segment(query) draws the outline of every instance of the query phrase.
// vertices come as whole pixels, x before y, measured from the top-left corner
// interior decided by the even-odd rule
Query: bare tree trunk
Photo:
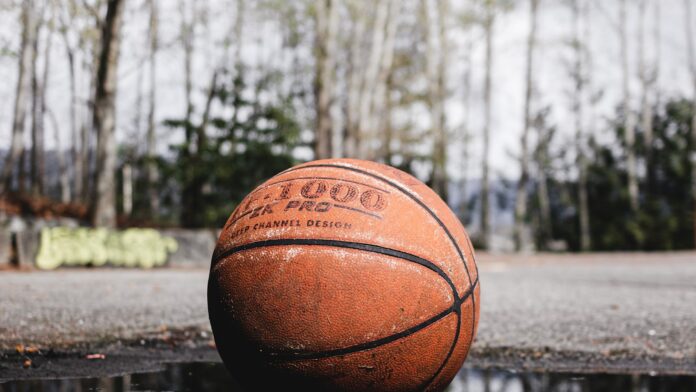
[[[628,41],[627,6],[626,4],[627,0],[620,0],[619,24],[620,32],[621,63],[622,71],[623,100],[624,120],[624,127],[626,150],[628,181],[628,190],[631,209],[635,212],[638,210],[638,183],[636,169],[635,144],[635,134],[636,118],[631,106],[632,99],[629,76]]]
[[[93,120],[97,136],[96,169],[95,175],[92,206],[92,219],[95,226],[111,228],[116,227],[115,184],[116,154],[117,150],[115,136],[115,102],[117,86],[117,74],[120,40],[120,33],[124,4],[124,0],[109,0],[105,19],[102,27],[100,60],[98,67]]]
[[[44,146],[45,134],[45,120],[47,112],[47,104],[46,99],[49,83],[49,78],[51,66],[51,54],[55,21],[55,10],[50,10],[51,14],[48,21],[46,42],[44,50],[44,55],[43,72],[40,87],[40,115],[41,117],[39,125],[40,132],[37,135],[37,140],[41,141],[37,145],[37,149],[39,156],[36,161],[38,169],[37,172],[38,177],[36,182],[38,185],[38,190],[39,194],[44,194],[46,178],[45,173],[45,150]]]
[[[91,193],[93,185],[92,180],[92,174],[93,166],[90,165],[90,151],[92,138],[91,135],[91,128],[89,124],[86,120],[83,120],[80,129],[79,162],[79,164],[82,169],[82,174],[80,182],[81,188],[81,192],[79,195],[76,190],[75,198],[81,199],[84,203],[88,203]],[[93,89],[93,84],[90,82],[90,90]]]
[[[525,95],[523,128],[520,140],[520,176],[517,186],[515,209],[515,217],[514,236],[515,250],[520,251],[523,247],[523,233],[526,226],[525,222],[527,215],[527,191],[529,176],[529,154],[528,139],[531,122],[531,103],[534,90],[533,70],[534,64],[534,56],[537,37],[539,0],[530,0],[530,17],[531,25],[527,41],[525,88]]]
[[[34,10],[34,5],[32,0],[27,0],[22,2],[21,22],[22,24],[22,35],[19,59],[18,64],[18,75],[14,107],[14,115],[12,128],[11,145],[0,176],[0,186],[4,187],[1,191],[9,191],[12,184],[14,164],[19,159],[23,152],[24,148],[24,132],[31,78],[33,72],[32,67],[32,61],[34,49],[34,35],[36,32],[36,16]],[[23,167],[20,166],[18,170],[23,171]]]
[[[472,64],[472,57],[474,37],[472,31],[467,31],[466,42],[464,45],[465,51],[463,85],[462,83],[463,93],[463,115],[464,117],[461,128],[461,141],[462,145],[461,168],[461,189],[462,199],[460,206],[459,216],[462,222],[466,224],[469,218],[468,203],[468,183],[469,157],[469,147],[471,139],[470,121],[471,105]]]
[[[125,163],[122,168],[122,193],[123,213],[126,217],[130,217],[132,212],[133,204],[133,182],[132,167],[130,163]]]
[[[592,249],[591,234],[591,225],[589,209],[587,177],[588,175],[588,158],[586,149],[589,138],[595,134],[597,117],[597,104],[601,96],[598,92],[593,78],[595,73],[593,54],[593,50],[591,46],[593,40],[592,35],[594,29],[591,23],[591,11],[592,1],[586,1],[583,9],[584,31],[582,35],[584,39],[585,78],[588,92],[589,92],[589,106],[587,123],[580,146],[582,150],[581,159],[579,163],[578,194],[578,200],[580,217],[581,249],[588,251]]]
[[[393,150],[392,152],[392,142],[394,135],[393,122],[392,117],[394,104],[390,92],[392,91],[394,83],[392,69],[390,71],[385,84],[384,100],[385,104],[381,146],[381,157],[386,165],[392,165]]]
[[[241,51],[243,36],[243,32],[244,17],[246,4],[246,0],[236,0],[237,4],[237,7],[235,19],[234,36],[237,42],[235,42],[235,51],[234,55],[236,72],[239,74],[242,63],[241,55]]]
[[[69,172],[66,166],[65,157],[67,154],[67,149],[62,148],[60,130],[56,116],[50,109],[47,109],[47,113],[54,131],[54,139],[56,146],[59,174],[59,182],[61,198],[61,202],[66,203],[70,202],[71,197],[70,180]]]
[[[334,95],[334,85],[336,61],[336,36],[338,24],[338,0],[321,0],[316,3],[316,41],[315,45],[316,55],[315,95],[316,113],[315,150],[315,159],[322,159],[332,157],[332,135],[333,123],[331,111]]]
[[[233,36],[235,41],[234,48],[234,63],[231,84],[233,87],[233,96],[238,97],[241,95],[243,86],[241,82],[244,62],[243,64],[241,55],[242,43],[244,40],[244,24],[246,0],[236,0],[237,5],[235,17],[234,32]],[[235,108],[232,119],[232,123],[238,123],[239,108]]]
[[[183,225],[187,227],[196,227],[200,226],[200,221],[197,206],[201,205],[205,183],[205,178],[195,171],[192,176],[188,178],[187,182],[183,191],[184,196],[182,214],[181,220]],[[212,76],[200,124],[196,128],[191,124],[191,128],[195,128],[196,136],[195,148],[192,148],[191,164],[196,166],[200,162],[202,152],[206,149],[207,143],[207,136],[206,131],[209,121],[212,104],[215,95],[219,71],[215,69]]]
[[[537,194],[540,216],[537,237],[537,246],[542,250],[548,249],[549,241],[553,238],[553,234],[551,216],[551,211],[548,187],[547,170],[549,166],[549,147],[551,140],[551,130],[546,127],[543,117],[539,117],[536,122],[536,126],[538,136],[537,145],[535,151],[535,158],[537,169],[537,181],[538,185]]]
[[[20,153],[18,167],[18,182],[17,191],[22,194],[26,193],[27,188],[26,173],[26,162],[28,153],[24,145]]]
[[[691,188],[692,210],[693,233],[694,239],[694,246],[696,249],[696,58],[694,44],[694,40],[692,26],[693,21],[692,17],[691,0],[684,0],[685,16],[685,30],[687,46],[688,62],[689,70],[691,75],[693,91],[692,96],[691,141],[691,150],[689,155],[691,166]]]
[[[200,126],[197,129],[197,152],[199,153],[205,149],[207,142],[206,130],[209,123],[210,113],[218,82],[217,83],[219,72],[216,68],[213,73],[208,91],[208,93]]]
[[[186,0],[180,0],[179,5],[179,10],[181,15],[180,38],[184,51],[184,87],[186,107],[185,118],[185,144],[183,154],[188,160],[197,153],[194,144],[193,108],[192,96],[193,88],[193,84],[192,65],[194,50],[195,11],[192,13],[186,10]],[[185,227],[192,227],[197,226],[197,220],[195,208],[199,200],[200,192],[199,194],[200,184],[194,171],[188,171],[194,175],[188,174],[182,190],[182,205],[180,218],[181,224]]]
[[[39,42],[43,25],[43,14],[45,11],[45,7],[41,7],[39,19],[34,36],[32,63],[32,115],[31,138],[32,144],[31,148],[30,171],[30,188],[32,195],[39,196],[43,194],[43,180],[45,172],[44,147],[44,114],[42,94],[43,86],[38,74],[39,70],[38,65]]]
[[[446,145],[447,141],[446,130],[446,122],[444,106],[446,97],[446,90],[445,81],[447,69],[448,52],[447,37],[447,20],[449,9],[449,0],[437,0],[431,15],[426,18],[428,53],[426,57],[427,71],[429,83],[428,98],[431,114],[431,136],[433,141],[432,170],[432,186],[434,191],[447,202],[447,198]],[[431,10],[430,3],[424,3],[427,12]]]
[[[143,119],[143,113],[144,77],[145,71],[143,65],[145,60],[139,60],[136,67],[137,71],[137,76],[134,88],[136,92],[135,103],[133,110],[132,127],[133,137],[139,138],[142,133]],[[135,147],[127,146],[124,155],[127,155],[126,159],[133,160],[135,153]]]
[[[549,242],[552,238],[552,230],[551,213],[548,189],[548,182],[545,167],[544,170],[540,170],[537,177],[538,185],[537,195],[540,211],[540,227],[541,237],[538,245],[541,250],[547,250],[549,247]]]
[[[363,63],[364,53],[363,55],[362,44],[366,33],[365,10],[366,3],[358,1],[350,3],[353,20],[353,28],[350,52],[350,58],[348,74],[348,93],[345,116],[346,120],[344,140],[344,156],[353,158],[358,156],[358,151],[360,150],[359,113],[360,100],[362,87]]]
[[[367,158],[371,151],[375,129],[371,129],[372,117],[372,111],[375,97],[374,88],[378,80],[380,65],[384,51],[385,36],[386,24],[391,6],[391,1],[383,1],[378,3],[372,33],[370,54],[369,55],[362,79],[359,106],[358,137],[359,144],[357,153],[359,158]]]
[[[580,249],[587,252],[591,246],[591,240],[589,222],[588,199],[587,195],[586,162],[585,146],[586,140],[583,121],[584,116],[585,72],[583,62],[584,52],[583,32],[581,27],[583,23],[588,23],[587,19],[584,22],[580,10],[580,0],[572,0],[571,5],[572,18],[574,23],[572,44],[574,55],[574,63],[571,73],[574,84],[574,89],[572,101],[572,109],[574,118],[576,162],[578,169],[578,186],[577,190],[578,204],[578,215],[580,235]]]
[[[95,154],[92,144],[93,132],[95,129],[93,126],[93,120],[95,109],[99,67],[101,52],[100,43],[100,39],[92,39],[90,60],[84,63],[84,67],[88,69],[89,81],[88,90],[89,94],[87,108],[85,117],[81,126],[80,157],[83,170],[82,191],[81,198],[85,203],[89,203],[95,190],[94,176],[96,172],[95,163]],[[96,26],[103,26],[102,18],[96,15]]]
[[[654,103],[651,100],[654,88],[654,70],[649,70],[646,63],[645,52],[645,23],[647,0],[639,0],[639,7],[638,47],[639,75],[641,85],[641,126],[644,137],[645,159],[646,187],[646,197],[650,197],[653,179],[652,177],[653,169],[652,171],[653,127],[653,107]]]
[[[45,150],[44,146],[45,134],[46,113],[48,112],[48,107],[46,103],[46,94],[48,90],[48,83],[51,67],[51,50],[53,46],[53,31],[55,24],[55,14],[56,10],[51,10],[51,15],[48,21],[48,35],[46,38],[46,45],[44,57],[43,72],[41,79],[41,147],[40,152],[41,156],[37,161],[39,164],[39,178],[38,182],[40,187],[41,194],[45,193],[45,169],[44,154]]]
[[[483,141],[482,163],[481,206],[481,236],[480,240],[484,248],[488,247],[490,238],[489,205],[490,192],[489,175],[489,161],[492,95],[493,42],[494,34],[495,11],[492,4],[486,1],[486,14],[484,22],[485,48],[485,59],[484,96],[484,110]]]
[[[654,106],[658,111],[660,107],[660,87],[659,83],[662,47],[662,32],[661,9],[662,0],[654,0],[655,5],[653,19],[653,41],[655,53],[655,58],[653,74],[654,105]]]
[[[159,195],[158,191],[159,173],[156,161],[156,126],[155,119],[156,115],[157,83],[156,77],[157,61],[157,53],[159,46],[159,16],[157,0],[150,0],[150,24],[149,28],[150,48],[150,52],[149,77],[150,81],[147,144],[147,189],[149,205],[149,215],[151,219],[157,219],[159,210]]]
[[[83,171],[82,160],[79,153],[79,130],[77,125],[78,119],[77,88],[76,82],[75,55],[75,50],[70,42],[68,34],[68,23],[61,18],[61,26],[60,30],[63,40],[68,62],[70,91],[70,133],[72,137],[71,155],[73,159],[73,169],[74,195],[78,197],[82,194],[83,178]]]
[[[587,182],[587,166],[585,154],[582,152],[580,157],[581,161],[578,164],[579,169],[578,188],[579,219],[580,229],[580,249],[583,251],[587,251],[591,250],[591,243],[590,220],[588,205]]]
[[[382,156],[386,157],[391,155],[389,144],[391,143],[392,133],[392,104],[390,94],[392,88],[393,80],[392,76],[393,72],[394,48],[401,10],[401,3],[397,1],[391,1],[389,13],[386,26],[384,49],[374,93],[374,98],[373,107],[371,111],[371,129],[380,132],[382,137],[381,144]],[[374,161],[379,155],[376,149],[371,149],[368,158]],[[377,140],[377,134],[372,136]]]
[[[194,41],[193,32],[195,20],[187,21],[186,15],[188,12],[185,6],[185,0],[180,0],[181,26],[181,39],[184,51],[185,94],[186,110],[186,139],[187,147],[190,151],[193,136],[191,123],[192,119],[193,109],[192,94],[193,90],[192,71],[192,66],[194,47]]]

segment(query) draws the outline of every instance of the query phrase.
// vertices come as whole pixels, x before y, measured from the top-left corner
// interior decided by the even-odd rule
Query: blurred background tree
[[[170,184],[164,207],[170,210],[172,223],[187,227],[221,227],[231,212],[248,192],[265,180],[298,162],[291,154],[298,141],[300,127],[296,120],[287,96],[276,104],[263,103],[259,97],[273,92],[273,84],[278,82],[278,75],[270,74],[259,80],[253,88],[249,100],[243,95],[251,90],[245,85],[243,70],[229,83],[217,82],[229,75],[226,71],[214,76],[210,89],[209,98],[197,125],[186,119],[166,119],[165,124],[174,129],[182,129],[187,133],[196,135],[194,142],[191,137],[182,143],[171,146],[176,158],[168,162],[163,162],[164,182]],[[210,107],[216,103],[230,115],[210,117]],[[209,125],[211,132],[203,132]]]
[[[83,0],[4,1],[0,7],[0,66],[8,83],[0,91],[7,104],[0,111],[1,200],[48,203],[85,212],[81,223],[108,227],[145,226],[219,227],[243,196],[265,179],[298,162],[325,157],[354,157],[387,163],[417,175],[457,210],[479,247],[515,250],[551,250],[684,249],[696,246],[696,76],[692,0],[591,1],[497,0],[382,0],[372,3],[356,0],[281,1],[273,0]]]

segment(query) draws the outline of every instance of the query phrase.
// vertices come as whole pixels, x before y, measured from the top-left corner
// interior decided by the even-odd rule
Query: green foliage
[[[172,210],[179,209],[179,225],[186,227],[221,227],[231,212],[247,193],[266,179],[295,164],[292,152],[299,139],[300,126],[296,120],[288,98],[274,96],[275,89],[271,88],[276,81],[275,75],[269,74],[257,82],[253,88],[247,88],[242,73],[232,79],[226,71],[219,76],[233,80],[216,84],[213,91],[212,104],[217,106],[216,113],[222,114],[209,117],[208,130],[201,132],[201,124],[195,123],[190,119],[172,119],[164,123],[173,129],[184,129],[185,139],[183,143],[171,146],[177,158],[163,167],[165,177],[169,179],[171,196],[165,199],[172,204]]]
[[[669,101],[655,116],[653,123],[653,141],[650,148],[646,148],[644,130],[639,129],[634,148],[638,162],[646,168],[640,184],[640,205],[637,212],[631,211],[627,185],[627,174],[625,162],[626,146],[623,142],[622,118],[617,118],[613,123],[613,138],[620,142],[604,143],[594,138],[589,142],[590,158],[588,168],[588,195],[592,246],[593,250],[606,251],[632,249],[639,250],[672,250],[693,248],[693,207],[689,190],[692,174],[689,162],[689,152],[695,150],[690,138],[691,102],[684,100]],[[579,250],[579,238],[577,206],[577,181],[551,181],[549,185],[552,207],[554,237],[566,240],[571,250]]]
[[[621,150],[594,143],[593,148],[595,158],[589,168],[588,189],[590,205],[592,240],[596,250],[631,249],[664,250],[692,248],[691,202],[688,194],[692,175],[688,157],[693,148],[690,139],[691,102],[683,100],[667,102],[663,112],[654,118],[654,139],[650,148],[646,148],[643,130],[639,131],[634,149],[639,162],[648,162],[647,171],[640,187],[640,206],[637,212],[631,212],[628,192],[626,188],[627,174]],[[623,128],[617,125],[615,129],[617,140],[623,140]],[[628,146],[622,145],[624,151]]]

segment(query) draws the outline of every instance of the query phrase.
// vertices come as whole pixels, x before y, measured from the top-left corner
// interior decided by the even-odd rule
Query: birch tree
[[[70,133],[72,141],[71,152],[73,163],[73,176],[74,195],[78,197],[82,195],[83,175],[83,162],[79,154],[79,147],[80,133],[78,125],[79,109],[77,93],[76,58],[76,48],[69,36],[69,23],[64,13],[61,12],[58,17],[60,24],[59,30],[61,35],[66,56],[69,74],[70,108],[69,120],[70,128]]]
[[[149,215],[151,219],[156,219],[159,211],[159,194],[158,189],[159,173],[156,161],[156,145],[157,141],[156,132],[156,111],[157,89],[157,53],[159,49],[159,21],[158,0],[150,0],[150,14],[148,36],[149,34],[149,77],[150,81],[149,92],[149,106],[147,136],[147,189],[149,209]]]
[[[115,186],[116,150],[115,129],[116,124],[115,111],[115,101],[117,89],[117,73],[124,0],[109,0],[101,32],[101,45],[95,89],[93,123],[97,136],[96,165],[92,206],[92,219],[95,226],[112,228],[116,226]]]
[[[22,2],[21,14],[20,18],[22,27],[22,36],[20,46],[18,61],[18,75],[16,89],[11,136],[10,150],[5,160],[2,172],[0,176],[0,186],[4,186],[3,191],[9,191],[11,187],[15,162],[18,161],[23,154],[24,148],[24,135],[31,84],[31,80],[34,51],[34,36],[36,32],[36,18],[33,0],[27,0]],[[19,172],[22,173],[23,169],[23,165],[19,164]]]
[[[645,50],[646,32],[645,23],[647,7],[647,0],[639,0],[639,19],[637,35],[638,49],[638,65],[641,88],[640,110],[641,114],[640,118],[644,141],[645,155],[645,165],[647,196],[651,195],[651,190],[653,173],[652,164],[653,138],[653,109],[655,104],[654,99],[655,95],[656,65],[649,66],[646,57]],[[659,63],[659,58],[656,58],[654,64]],[[659,19],[654,22],[659,25]]]
[[[362,46],[366,32],[366,20],[364,11],[366,3],[359,1],[350,1],[348,4],[352,22],[350,35],[349,60],[347,75],[347,96],[345,108],[345,117],[344,138],[343,142],[344,150],[344,156],[349,157],[356,157],[360,148],[359,121],[359,105],[362,86],[363,62],[363,51]]]
[[[485,46],[485,69],[483,98],[484,110],[484,121],[482,133],[483,146],[481,168],[482,166],[481,191],[480,197],[481,203],[480,215],[481,229],[480,243],[481,241],[483,248],[487,248],[490,235],[490,210],[489,202],[490,196],[489,165],[492,99],[492,74],[494,59],[493,43],[495,30],[494,29],[496,13],[494,0],[484,0],[484,16],[483,23]]]
[[[195,8],[192,12],[186,8],[186,0],[179,0],[179,10],[181,19],[180,30],[180,39],[184,52],[184,81],[185,105],[185,120],[187,124],[190,124],[192,120],[193,108],[192,96],[193,90],[193,82],[192,67],[194,48]],[[187,125],[185,134],[186,144],[186,148],[190,150],[192,143],[192,127]]]
[[[184,160],[189,161],[197,154],[194,142],[194,134],[195,128],[193,124],[193,63],[195,30],[197,15],[196,7],[194,2],[191,10],[187,8],[187,0],[179,0],[180,19],[180,34],[179,39],[184,51],[183,63],[184,75],[185,113],[184,121],[185,139],[182,147]],[[184,175],[185,181],[182,191],[182,205],[180,221],[186,227],[196,226],[195,205],[199,202],[200,194],[200,183],[195,165],[190,165]]]
[[[367,3],[360,1],[347,1],[348,8],[351,18],[350,37],[348,51],[348,65],[346,74],[347,94],[345,101],[345,125],[343,133],[344,156],[368,159],[377,159],[378,151],[376,143],[378,128],[384,124],[384,118],[380,118],[387,106],[386,88],[391,72],[393,61],[394,42],[397,26],[397,20],[401,2],[393,0],[377,2],[375,12],[370,12]]]
[[[357,153],[359,158],[368,158],[372,151],[372,144],[375,135],[375,131],[372,127],[373,121],[372,121],[374,101],[375,98],[374,89],[378,82],[380,67],[384,53],[386,26],[388,19],[391,6],[392,0],[387,1],[382,1],[378,3],[373,26],[368,59],[362,77],[358,110],[359,110],[358,129],[358,144]]]
[[[40,108],[40,123],[38,124],[40,131],[37,135],[37,140],[41,141],[37,146],[36,151],[41,156],[36,158],[37,166],[37,170],[36,174],[38,178],[34,181],[37,187],[37,193],[41,194],[45,194],[45,183],[46,179],[45,170],[45,150],[44,146],[45,137],[45,122],[49,108],[48,109],[46,97],[49,85],[49,76],[51,73],[51,54],[53,43],[53,39],[55,20],[55,11],[54,7],[48,7],[50,13],[46,23],[46,34],[43,59],[43,67],[40,88],[40,98],[39,102]],[[60,154],[60,149],[57,153]]]
[[[43,184],[45,175],[44,126],[44,110],[45,100],[43,83],[47,76],[45,73],[43,81],[39,73],[40,70],[38,66],[39,52],[39,45],[41,37],[41,32],[45,24],[44,19],[44,15],[46,11],[46,5],[44,4],[38,8],[39,14],[33,43],[31,90],[32,90],[31,133],[30,176],[30,188],[32,195],[39,196],[43,194]],[[50,34],[49,34],[45,56],[50,52]]]
[[[621,59],[622,89],[622,101],[624,124],[624,140],[626,147],[626,162],[628,177],[628,190],[630,205],[633,212],[638,211],[638,182],[636,170],[635,141],[636,116],[632,108],[632,93],[630,83],[630,73],[628,53],[628,32],[627,9],[627,0],[620,0],[619,11],[619,31]]]
[[[393,134],[391,93],[394,86],[394,80],[393,75],[394,69],[395,43],[402,7],[402,2],[391,0],[386,27],[384,49],[380,64],[375,91],[375,96],[371,116],[372,117],[371,126],[376,140],[381,133],[381,154],[378,154],[375,148],[371,149],[368,158],[374,160],[378,158],[378,155],[388,163],[392,154],[390,146]]]
[[[693,34],[692,26],[693,22],[692,15],[692,0],[684,0],[685,27],[686,43],[687,47],[688,67],[692,83],[691,140],[690,162],[691,166],[691,188],[692,210],[693,233],[694,239],[694,246],[696,249],[696,59]]]
[[[536,168],[537,200],[539,207],[539,226],[536,231],[537,243],[538,248],[544,250],[548,249],[549,242],[553,237],[553,231],[548,183],[548,172],[551,168],[550,145],[554,135],[555,129],[547,125],[546,120],[549,110],[547,107],[536,114],[532,123],[533,127],[537,134],[536,145],[533,151],[533,156]]]
[[[332,157],[332,135],[333,123],[331,111],[334,93],[336,58],[336,35],[338,27],[338,0],[321,0],[316,3],[315,15],[316,19],[316,38],[315,43],[316,59],[315,94],[316,116],[315,145],[315,159],[321,159]]]
[[[206,12],[205,8],[198,8],[201,2],[191,2],[191,9],[187,10],[185,0],[179,3],[181,16],[180,41],[184,49],[184,63],[185,81],[184,86],[186,101],[186,112],[183,122],[183,126],[185,130],[185,140],[182,149],[182,158],[188,165],[183,174],[184,180],[182,187],[182,207],[180,217],[181,224],[186,227],[200,227],[204,218],[200,216],[198,207],[202,203],[207,177],[203,167],[203,155],[208,147],[208,139],[207,128],[210,120],[212,104],[218,90],[218,80],[221,73],[221,66],[217,65],[213,67],[210,83],[207,88],[206,98],[200,121],[194,122],[193,89],[193,56],[196,51],[195,42],[197,28],[204,20]],[[237,55],[237,79],[242,77],[241,61]],[[234,89],[241,88],[241,83],[234,83]],[[233,115],[235,119],[238,114],[238,108],[234,109]],[[241,23],[238,32],[241,36]],[[242,10],[241,5],[238,12]]]
[[[446,94],[446,79],[448,56],[447,27],[449,8],[449,0],[436,0],[434,7],[424,3],[427,17],[426,21],[427,41],[428,51],[426,57],[426,71],[428,78],[428,99],[431,115],[431,137],[433,141],[433,153],[432,186],[434,191],[446,201],[447,197],[447,174],[446,170],[447,154],[447,138],[445,106]]]
[[[580,7],[580,0],[571,0],[570,5],[573,23],[573,30],[571,44],[573,59],[570,74],[573,82],[572,101],[572,110],[574,122],[574,146],[576,157],[576,165],[578,172],[577,203],[580,238],[580,250],[587,251],[591,248],[591,243],[587,188],[587,164],[585,148],[586,140],[584,129],[586,70],[583,62],[585,47],[583,39],[583,22],[588,24],[589,20],[584,20]]]
[[[58,125],[58,121],[54,112],[47,107],[47,114],[53,130],[54,140],[56,147],[58,165],[59,177],[60,201],[64,203],[69,203],[71,199],[71,192],[69,171],[66,164],[66,156],[69,155],[68,149],[64,148],[61,136],[60,126]]]
[[[79,147],[78,157],[82,171],[81,189],[82,193],[75,196],[93,207],[96,190],[96,171],[99,163],[94,161],[98,160],[99,152],[94,150],[94,139],[99,137],[94,131],[94,115],[97,98],[98,83],[103,44],[102,38],[106,13],[101,12],[106,0],[96,0],[93,5],[82,1],[82,12],[86,13],[94,22],[79,30],[78,48],[84,53],[82,64],[83,73],[87,75],[87,94],[85,111],[80,128]]]
[[[523,125],[522,133],[520,139],[520,177],[517,184],[515,210],[515,220],[514,235],[515,249],[519,251],[522,249],[523,234],[527,212],[528,197],[527,192],[529,177],[529,150],[528,141],[531,124],[531,107],[533,95],[535,89],[533,76],[534,74],[534,57],[537,38],[539,0],[530,0],[530,28],[527,40],[524,110]]]
[[[653,73],[653,78],[654,104],[655,108],[659,108],[661,104],[660,99],[660,75],[661,67],[660,67],[662,56],[662,37],[661,0],[655,0],[654,3],[652,37],[654,48],[654,57],[655,59]]]
[[[460,191],[462,195],[462,199],[459,210],[459,216],[462,222],[467,223],[469,218],[468,205],[468,174],[470,158],[469,151],[471,139],[470,118],[471,108],[472,65],[472,56],[474,39],[471,27],[472,22],[469,17],[465,16],[464,25],[466,30],[464,49],[464,71],[462,84],[463,106],[463,120],[460,128],[461,154],[461,164],[460,168],[461,174],[461,186]]]

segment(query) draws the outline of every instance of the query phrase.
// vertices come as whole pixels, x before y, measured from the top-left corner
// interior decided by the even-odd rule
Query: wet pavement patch
[[[463,368],[446,392],[475,392],[479,391],[516,392],[552,392],[571,391],[594,392],[626,391],[655,392],[691,392],[696,391],[696,375],[616,374],[590,373],[521,372],[508,369],[487,369]],[[216,362],[204,363],[165,364],[160,370],[106,377],[58,379],[48,379],[7,381],[0,383],[0,392],[90,391],[240,391],[221,363]]]

